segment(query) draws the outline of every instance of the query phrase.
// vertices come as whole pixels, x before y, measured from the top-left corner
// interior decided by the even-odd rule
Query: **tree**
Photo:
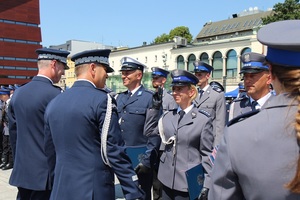
[[[174,37],[177,36],[183,37],[186,38],[188,43],[190,43],[192,40],[192,36],[190,32],[188,27],[182,26],[178,26],[180,27],[177,27],[171,30],[169,34],[169,37],[172,41]]]
[[[278,3],[274,5],[273,10],[273,14],[269,16],[262,18],[263,24],[265,25],[270,23],[273,22],[285,20],[289,20],[300,19],[300,7],[299,0],[285,0],[285,2],[283,3]]]
[[[155,38],[154,41],[155,44],[167,42],[169,41],[169,35],[168,35],[164,33],[163,34]]]
[[[178,36],[186,38],[188,43],[190,43],[192,40],[192,36],[190,32],[188,27],[182,26],[180,26],[173,29],[167,34],[163,33],[163,34],[155,38],[154,41],[155,44],[166,42],[173,40],[175,36]]]

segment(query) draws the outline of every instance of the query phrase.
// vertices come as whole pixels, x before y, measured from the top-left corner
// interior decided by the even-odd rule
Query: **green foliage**
[[[171,30],[169,34],[169,38],[172,39],[176,36],[178,36],[186,38],[189,44],[192,40],[192,36],[190,32],[188,27],[182,26],[178,26],[180,27],[177,27]]]
[[[173,40],[175,36],[178,36],[186,38],[189,44],[192,40],[192,36],[190,32],[188,27],[182,26],[180,26],[173,29],[169,32],[169,34],[164,33],[161,35],[155,38],[154,41],[155,44],[162,43],[166,42],[171,41]]]
[[[163,34],[155,38],[154,42],[155,44],[167,42],[169,41],[169,35],[168,35],[164,33]]]
[[[285,0],[285,2],[283,3],[278,3],[274,5],[273,9],[274,13],[270,16],[263,18],[262,19],[264,25],[269,24],[269,23],[278,21],[287,20],[300,19],[300,7],[299,0]]]

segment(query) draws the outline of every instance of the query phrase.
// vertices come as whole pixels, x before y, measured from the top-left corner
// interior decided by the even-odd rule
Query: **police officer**
[[[240,115],[250,111],[254,109],[260,109],[271,95],[270,88],[271,80],[269,72],[269,67],[265,64],[266,60],[264,55],[257,53],[252,52],[248,52],[243,54],[241,58],[242,62],[243,62],[243,66],[240,73],[243,74],[244,85],[247,92],[247,95],[240,96],[234,100],[230,107],[229,121],[230,120]]]
[[[129,90],[119,93],[116,97],[119,116],[119,122],[125,143],[128,148],[140,146],[147,147],[146,154],[140,161],[140,163],[135,168],[142,189],[145,191],[147,200],[151,200],[152,175],[153,167],[155,164],[158,154],[157,146],[160,141],[158,135],[150,138],[144,133],[144,129],[147,124],[146,121],[147,110],[152,107],[153,92],[145,88],[141,83],[143,75],[143,71],[146,66],[133,58],[125,57],[121,61],[122,65],[121,69],[123,84]]]
[[[300,198],[300,159],[299,155],[300,133],[299,113],[300,81],[300,40],[299,36],[300,30],[300,20],[289,20],[271,23],[261,28],[258,32],[257,38],[263,44],[267,46],[267,52],[266,59],[268,63],[271,75],[272,83],[276,92],[277,96],[271,96],[260,111],[256,110],[246,116],[240,116],[240,120],[225,129],[224,137],[219,148],[211,175],[213,183],[209,195],[209,199],[217,200],[228,199],[245,199],[249,200],[260,199],[265,199],[280,200],[284,199],[295,200]]]
[[[212,151],[214,138],[213,133],[212,120],[209,113],[203,110],[200,110],[194,105],[193,100],[199,95],[195,86],[198,82],[198,78],[188,71],[182,70],[175,70],[171,72],[173,97],[175,101],[179,106],[178,108],[164,113],[159,122],[159,132],[164,148],[160,160],[158,174],[158,179],[162,182],[163,186],[162,199],[166,200],[171,199],[189,199],[189,190],[185,173],[189,169],[202,163],[206,176],[204,182],[204,187],[199,196],[199,199],[207,199],[207,195],[209,190],[210,182],[209,174],[212,166],[209,157]]]
[[[177,108],[178,106],[174,100],[170,91],[165,90],[165,86],[169,72],[169,71],[163,69],[158,67],[153,67],[151,68],[152,72],[152,86],[157,90],[158,87],[162,87],[163,91],[163,101],[162,103],[163,111],[171,110]]]
[[[211,87],[208,82],[212,71],[213,71],[213,67],[206,63],[201,61],[197,62],[194,62],[194,72],[195,76],[199,79],[198,86],[199,93],[198,97],[194,100],[195,106],[199,109],[205,110],[210,113],[211,117],[213,121],[214,137],[218,136],[218,137],[223,135],[223,131],[225,126],[226,116],[226,101],[224,93],[220,87]]]
[[[62,89],[52,84],[58,83],[61,77],[68,68],[66,59],[70,52],[45,48],[35,50],[37,51],[38,57],[38,75],[33,77],[32,81],[17,89],[11,99],[8,112],[9,120],[9,131],[12,148],[14,155],[14,165],[9,182],[12,185],[18,187],[20,199],[49,199],[50,194],[50,190],[48,182],[48,174],[49,174],[47,162],[43,147],[44,145],[44,112],[49,102],[56,96],[61,93]]]
[[[103,50],[90,50],[81,52],[72,56],[71,60],[75,62],[75,73],[78,79],[70,89],[55,98],[48,106],[45,113],[45,150],[50,164],[51,174],[54,174],[53,191],[52,189],[51,199],[92,199],[97,200],[104,199],[115,200],[114,181],[114,172],[121,184],[126,199],[135,199],[142,198],[143,192],[139,189],[138,179],[125,152],[125,148],[118,122],[117,108],[114,100],[104,88],[105,82],[108,77],[107,73],[115,71],[109,65],[109,55],[111,50],[105,49]],[[62,110],[64,114],[60,114]]]
[[[158,67],[153,67],[151,68],[152,72],[152,83],[153,89],[154,87],[157,92],[159,87],[162,88],[162,108],[163,112],[177,108],[178,106],[174,100],[174,99],[170,91],[165,90],[165,85],[168,77],[169,71],[166,70]],[[160,200],[162,197],[162,186],[160,182],[157,178],[157,176],[158,164],[155,170],[154,169],[153,178],[153,199],[156,200]],[[161,154],[162,150],[158,153]]]

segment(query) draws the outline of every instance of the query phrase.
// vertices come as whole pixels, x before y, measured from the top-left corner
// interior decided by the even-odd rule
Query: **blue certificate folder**
[[[190,169],[185,172],[188,186],[188,190],[190,199],[191,200],[197,199],[203,187],[204,179],[204,173],[203,169],[202,164],[200,164]]]
[[[146,146],[130,146],[126,148],[127,155],[128,155],[131,160],[133,168],[134,168],[138,165],[145,155],[146,150],[147,150]]]

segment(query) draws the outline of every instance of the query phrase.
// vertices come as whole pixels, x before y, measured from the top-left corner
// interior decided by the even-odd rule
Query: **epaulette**
[[[255,111],[250,111],[246,113],[240,115],[234,118],[227,123],[227,125],[228,127],[236,123],[244,120],[258,113],[259,112],[261,111],[259,110],[253,110]]]
[[[168,90],[170,91],[167,91],[168,94],[172,95],[172,91]]]
[[[60,86],[54,85],[53,86],[58,89],[62,92],[64,92],[64,91]]]
[[[201,113],[208,117],[211,117],[211,114],[205,110],[201,109],[197,111],[199,111],[199,113]]]
[[[108,91],[106,89],[102,88],[96,88],[96,89],[106,93],[108,93]]]
[[[240,97],[233,100],[233,102],[238,102],[249,98],[245,96],[242,97]]]
[[[148,92],[152,94],[153,96],[154,93],[155,92],[149,89],[146,89],[145,87],[145,92]]]

